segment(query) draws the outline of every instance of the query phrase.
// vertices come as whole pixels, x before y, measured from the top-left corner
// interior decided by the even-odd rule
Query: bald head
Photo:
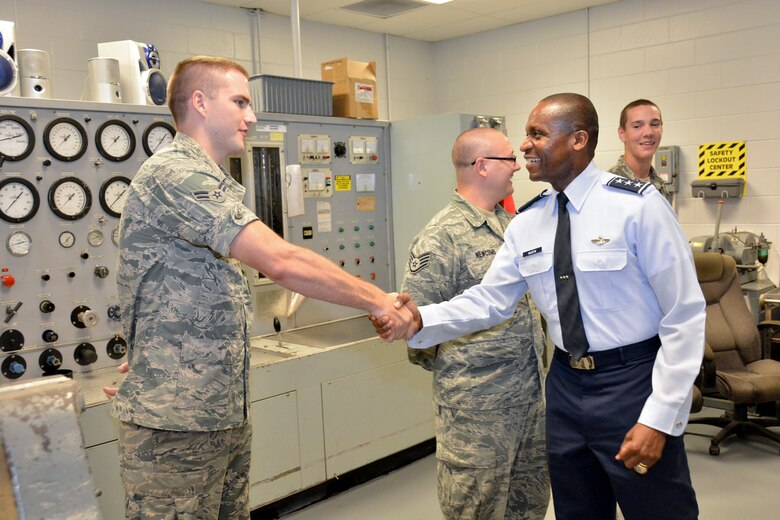
[[[480,127],[467,130],[461,133],[457,138],[453,146],[452,153],[452,161],[453,165],[458,172],[463,169],[471,166],[478,157],[491,156],[497,153],[496,149],[497,145],[501,145],[507,142],[507,140],[503,133],[493,128],[484,128]]]

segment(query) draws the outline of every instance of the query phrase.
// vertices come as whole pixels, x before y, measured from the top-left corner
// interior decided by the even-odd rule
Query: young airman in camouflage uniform
[[[651,101],[644,99],[638,99],[630,103],[621,111],[618,130],[618,136],[624,144],[624,153],[608,171],[626,178],[652,184],[665,198],[669,199],[670,194],[663,179],[659,176],[652,164],[653,157],[660,143],[663,133],[663,124],[660,109]]]
[[[194,57],[179,63],[169,85],[169,105],[179,132],[172,143],[147,160],[132,181],[121,220],[117,278],[130,371],[114,397],[112,414],[119,419],[120,471],[125,489],[127,518],[150,520],[169,518],[239,520],[249,519],[248,497],[251,430],[249,419],[249,332],[253,311],[248,282],[240,264],[244,262],[283,286],[308,296],[361,309],[376,316],[390,315],[392,320],[408,327],[411,316],[394,310],[391,298],[378,288],[349,275],[333,263],[308,250],[289,244],[260,222],[254,213],[243,205],[244,188],[218,166],[228,155],[242,152],[248,127],[257,121],[252,111],[246,70],[222,58]]]
[[[523,298],[511,319],[491,329],[453,340],[425,350],[408,349],[410,361],[433,371],[433,388],[438,467],[438,493],[441,508],[446,519],[528,519],[541,520],[545,515],[549,500],[549,482],[545,454],[544,408],[542,390],[544,341],[539,313],[528,298]],[[512,217],[496,203],[511,192],[511,174],[519,168],[512,159],[512,147],[502,133],[492,129],[474,129],[459,136],[453,151],[453,161],[458,171],[458,188],[450,203],[431,220],[413,241],[402,287],[419,305],[447,301],[471,286],[479,283],[503,241],[503,232]],[[478,193],[491,210],[481,209],[467,199]],[[474,161],[478,155],[504,157]]]

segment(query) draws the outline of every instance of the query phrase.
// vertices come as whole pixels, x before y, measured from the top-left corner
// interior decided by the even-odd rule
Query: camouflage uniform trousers
[[[120,455],[120,471],[125,490],[126,518],[134,520],[234,520],[250,518],[248,500],[251,433],[251,422],[247,421],[237,428],[210,432],[182,432],[151,429],[120,421],[119,437]]]
[[[545,516],[550,498],[550,483],[546,460],[544,403],[539,401],[508,408],[485,410],[473,410],[455,409],[434,405],[438,467],[438,493],[440,505],[445,518],[451,520],[542,520]]]

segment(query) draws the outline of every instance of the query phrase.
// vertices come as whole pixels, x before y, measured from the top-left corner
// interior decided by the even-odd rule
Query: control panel
[[[84,372],[121,363],[128,347],[122,335],[121,316],[115,278],[119,220],[130,181],[146,158],[173,139],[175,131],[167,108],[4,97],[0,102],[0,232],[3,250],[0,261],[0,384],[47,374]]]
[[[309,117],[265,113],[258,116],[259,121],[247,137],[243,179],[248,191],[250,206],[265,223],[290,242],[312,250],[328,258],[346,272],[388,290],[393,286],[393,266],[389,213],[389,128],[387,123],[343,118]],[[273,332],[273,318],[281,319],[283,330],[356,315],[361,312],[307,298],[294,315],[288,315],[291,293],[281,296],[282,302],[262,296],[273,288],[258,289],[255,305],[255,332],[261,334]],[[268,281],[259,276],[255,278],[256,285],[268,285]]]

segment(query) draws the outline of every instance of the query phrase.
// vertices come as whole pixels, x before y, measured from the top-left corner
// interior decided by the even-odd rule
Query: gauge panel
[[[19,161],[24,159],[32,153],[35,143],[35,135],[33,129],[25,120],[18,116],[10,114],[0,115],[0,158],[12,161]]]
[[[148,156],[152,155],[158,150],[170,144],[175,136],[176,132],[175,128],[167,122],[157,121],[150,124],[144,131],[142,139],[142,143],[144,150]]]
[[[49,153],[56,159],[67,162],[74,161],[83,156],[86,151],[88,142],[86,131],[82,125],[77,121],[68,117],[61,117],[54,120],[46,126],[43,136],[44,145]]]
[[[104,123],[98,128],[95,138],[95,143],[99,153],[105,158],[111,161],[118,162],[125,161],[133,155],[136,147],[136,140],[135,135],[131,127],[123,121],[119,120],[109,120]]]
[[[106,213],[117,218],[121,217],[122,210],[129,192],[130,179],[123,176],[116,176],[107,180],[100,188],[99,199],[101,206]]]
[[[66,220],[77,220],[85,216],[91,207],[92,201],[91,191],[87,185],[83,181],[76,177],[64,177],[54,182],[49,190],[48,199],[50,207],[55,214],[59,217]]]
[[[37,190],[32,183],[20,177],[10,177],[0,181],[0,217],[7,222],[14,223],[20,223],[28,221],[33,218],[38,210],[40,202],[40,198]]]

